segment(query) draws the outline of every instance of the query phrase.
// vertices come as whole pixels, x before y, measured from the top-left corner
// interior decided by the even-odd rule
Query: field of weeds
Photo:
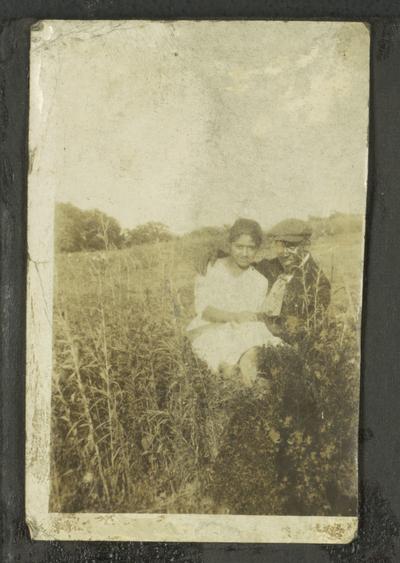
[[[196,259],[208,241],[181,240],[106,252],[57,254],[54,303],[54,362],[52,408],[51,512],[148,512],[290,514],[350,514],[356,511],[356,458],[359,366],[357,333],[360,278],[360,244],[358,235],[319,238],[311,250],[332,282],[332,305],[317,334],[306,334],[297,347],[264,351],[263,368],[272,385],[267,391],[261,379],[252,389],[242,390],[236,382],[214,377],[192,353],[184,329],[193,314],[193,285]]]

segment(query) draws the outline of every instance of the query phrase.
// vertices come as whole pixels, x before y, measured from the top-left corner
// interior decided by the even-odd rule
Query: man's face
[[[292,245],[285,241],[276,240],[274,243],[274,248],[277,256],[282,264],[285,268],[289,268],[293,266],[298,262],[299,258],[299,252],[300,246],[296,245]]]
[[[231,243],[231,255],[234,261],[240,268],[244,269],[248,268],[255,258],[257,250],[257,246],[253,239],[250,235],[244,235],[244,234]]]

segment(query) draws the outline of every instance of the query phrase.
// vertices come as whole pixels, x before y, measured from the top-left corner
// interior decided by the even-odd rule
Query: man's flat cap
[[[306,222],[298,219],[288,219],[280,222],[273,227],[267,234],[277,240],[294,243],[300,243],[311,238],[312,234],[312,229]]]

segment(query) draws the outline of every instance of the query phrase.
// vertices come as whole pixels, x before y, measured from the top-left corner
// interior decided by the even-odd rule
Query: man
[[[309,248],[312,232],[306,222],[295,219],[290,219],[280,222],[267,234],[272,240],[276,255],[274,259],[263,259],[253,264],[254,268],[268,279],[269,289],[264,306],[264,319],[268,327],[274,335],[278,336],[291,343],[305,331],[316,329],[319,321],[330,302],[330,284],[326,276],[310,254]],[[203,274],[207,267],[208,262],[214,263],[216,259],[226,256],[223,251],[219,250],[209,255],[201,268]]]

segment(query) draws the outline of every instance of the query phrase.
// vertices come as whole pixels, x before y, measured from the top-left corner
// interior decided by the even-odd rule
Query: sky
[[[204,226],[230,224],[240,215],[258,220],[265,229],[287,217],[327,216],[333,212],[365,213],[366,189],[369,70],[369,32],[365,24],[336,22],[64,22],[48,21],[32,38],[31,104],[37,109],[31,128],[31,148],[35,149],[34,168],[38,181],[51,184],[57,201],[70,202],[84,209],[97,208],[116,218],[125,229],[150,221],[161,221],[180,234]]]

